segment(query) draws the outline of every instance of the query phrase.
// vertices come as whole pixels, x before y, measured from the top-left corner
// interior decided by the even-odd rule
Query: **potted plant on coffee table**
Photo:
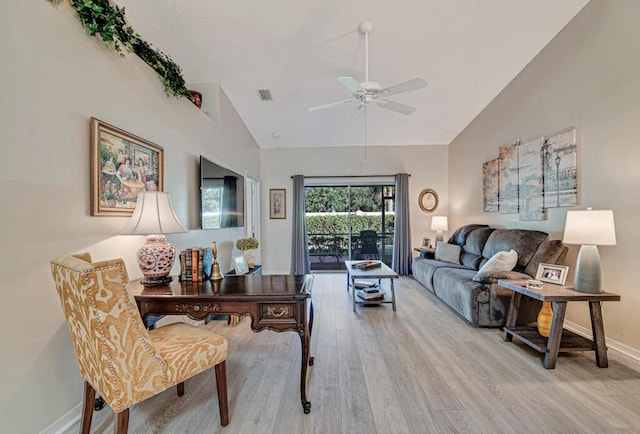
[[[235,243],[237,248],[242,251],[246,261],[249,268],[255,268],[256,254],[259,244],[258,240],[252,237],[240,239]]]

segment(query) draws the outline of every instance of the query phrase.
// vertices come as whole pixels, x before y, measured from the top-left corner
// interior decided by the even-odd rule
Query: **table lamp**
[[[172,207],[169,195],[163,192],[140,191],[137,196],[135,209],[127,225],[122,231],[122,234],[147,235],[145,243],[137,250],[137,261],[144,277],[141,283],[147,285],[164,284],[173,280],[169,275],[175,259],[175,250],[172,244],[166,241],[164,234],[189,232],[178,219]]]
[[[431,223],[431,230],[436,232],[436,245],[438,241],[443,241],[443,231],[448,231],[448,222],[446,216],[433,216]]]
[[[574,285],[576,291],[588,293],[602,293],[600,259],[597,245],[603,246],[616,245],[616,239],[613,212],[612,210],[593,210],[587,207],[587,210],[573,211],[567,211],[563,242],[567,244],[574,244],[581,245],[578,256],[574,276]]]

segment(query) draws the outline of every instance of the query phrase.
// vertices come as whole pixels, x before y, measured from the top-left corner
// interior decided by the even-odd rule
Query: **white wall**
[[[292,202],[292,175],[322,176],[391,175],[405,172],[410,174],[409,190],[411,210],[410,219],[412,239],[415,246],[420,246],[423,237],[436,238],[430,231],[431,214],[425,214],[418,208],[418,196],[423,189],[431,188],[440,194],[440,204],[434,215],[446,215],[448,206],[447,195],[447,147],[440,145],[424,146],[368,147],[366,161],[363,147],[277,149],[262,149],[261,154],[263,212],[262,232],[264,241],[262,255],[265,272],[274,273],[288,273],[290,269],[292,218],[291,210]],[[286,188],[287,211],[285,220],[270,220],[268,209],[269,188]]]
[[[92,116],[154,142],[165,149],[165,191],[170,193],[178,216],[192,232],[167,236],[178,250],[195,245],[208,245],[214,240],[221,242],[222,269],[229,269],[232,243],[244,235],[244,228],[210,231],[199,231],[198,160],[201,154],[237,171],[259,177],[259,149],[224,93],[220,93],[218,124],[185,99],[167,98],[157,74],[135,56],[120,57],[85,32],[69,6],[56,7],[43,0],[2,2],[0,17],[0,45],[3,59],[0,68],[0,147],[0,192],[2,215],[0,234],[0,274],[2,281],[0,312],[1,347],[0,358],[0,432],[33,433],[44,429],[81,402],[82,386],[69,336],[49,270],[49,260],[54,257],[87,250],[97,260],[123,256],[132,278],[141,277],[135,261],[135,249],[145,238],[117,236],[126,218],[90,217],[89,120]]]
[[[518,138],[525,140],[542,135],[550,135],[571,126],[577,127],[578,136],[578,175],[580,208],[592,205],[596,209],[614,209],[618,246],[600,248],[605,289],[622,295],[621,302],[604,303],[603,311],[606,335],[640,353],[640,292],[638,286],[640,271],[637,262],[640,233],[638,229],[640,173],[638,166],[640,155],[638,121],[640,117],[640,59],[638,55],[640,2],[633,0],[604,1],[593,0],[565,28],[450,145],[450,198],[449,205],[454,227],[468,223],[487,223],[500,227],[537,229],[551,233],[554,238],[562,238],[567,208],[552,208],[548,210],[548,220],[539,222],[520,222],[517,216],[482,212],[482,163],[497,157],[499,146]],[[569,308],[567,319],[590,330],[587,303],[572,303]],[[566,264],[574,268],[577,247],[573,246]]]

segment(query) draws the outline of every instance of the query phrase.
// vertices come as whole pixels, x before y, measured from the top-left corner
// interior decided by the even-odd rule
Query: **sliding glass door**
[[[395,189],[394,185],[375,184],[357,185],[341,185],[305,186],[305,200],[307,235],[312,271],[327,270],[345,270],[344,260],[381,260],[390,266],[392,259],[394,212],[394,199]]]

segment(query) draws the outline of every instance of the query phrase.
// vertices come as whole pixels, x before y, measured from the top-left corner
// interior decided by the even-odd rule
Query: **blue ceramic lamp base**
[[[601,285],[601,274],[600,259],[598,249],[596,245],[582,245],[579,252],[576,264],[576,268],[574,276],[574,283],[576,291],[587,293],[599,293],[603,292]]]

